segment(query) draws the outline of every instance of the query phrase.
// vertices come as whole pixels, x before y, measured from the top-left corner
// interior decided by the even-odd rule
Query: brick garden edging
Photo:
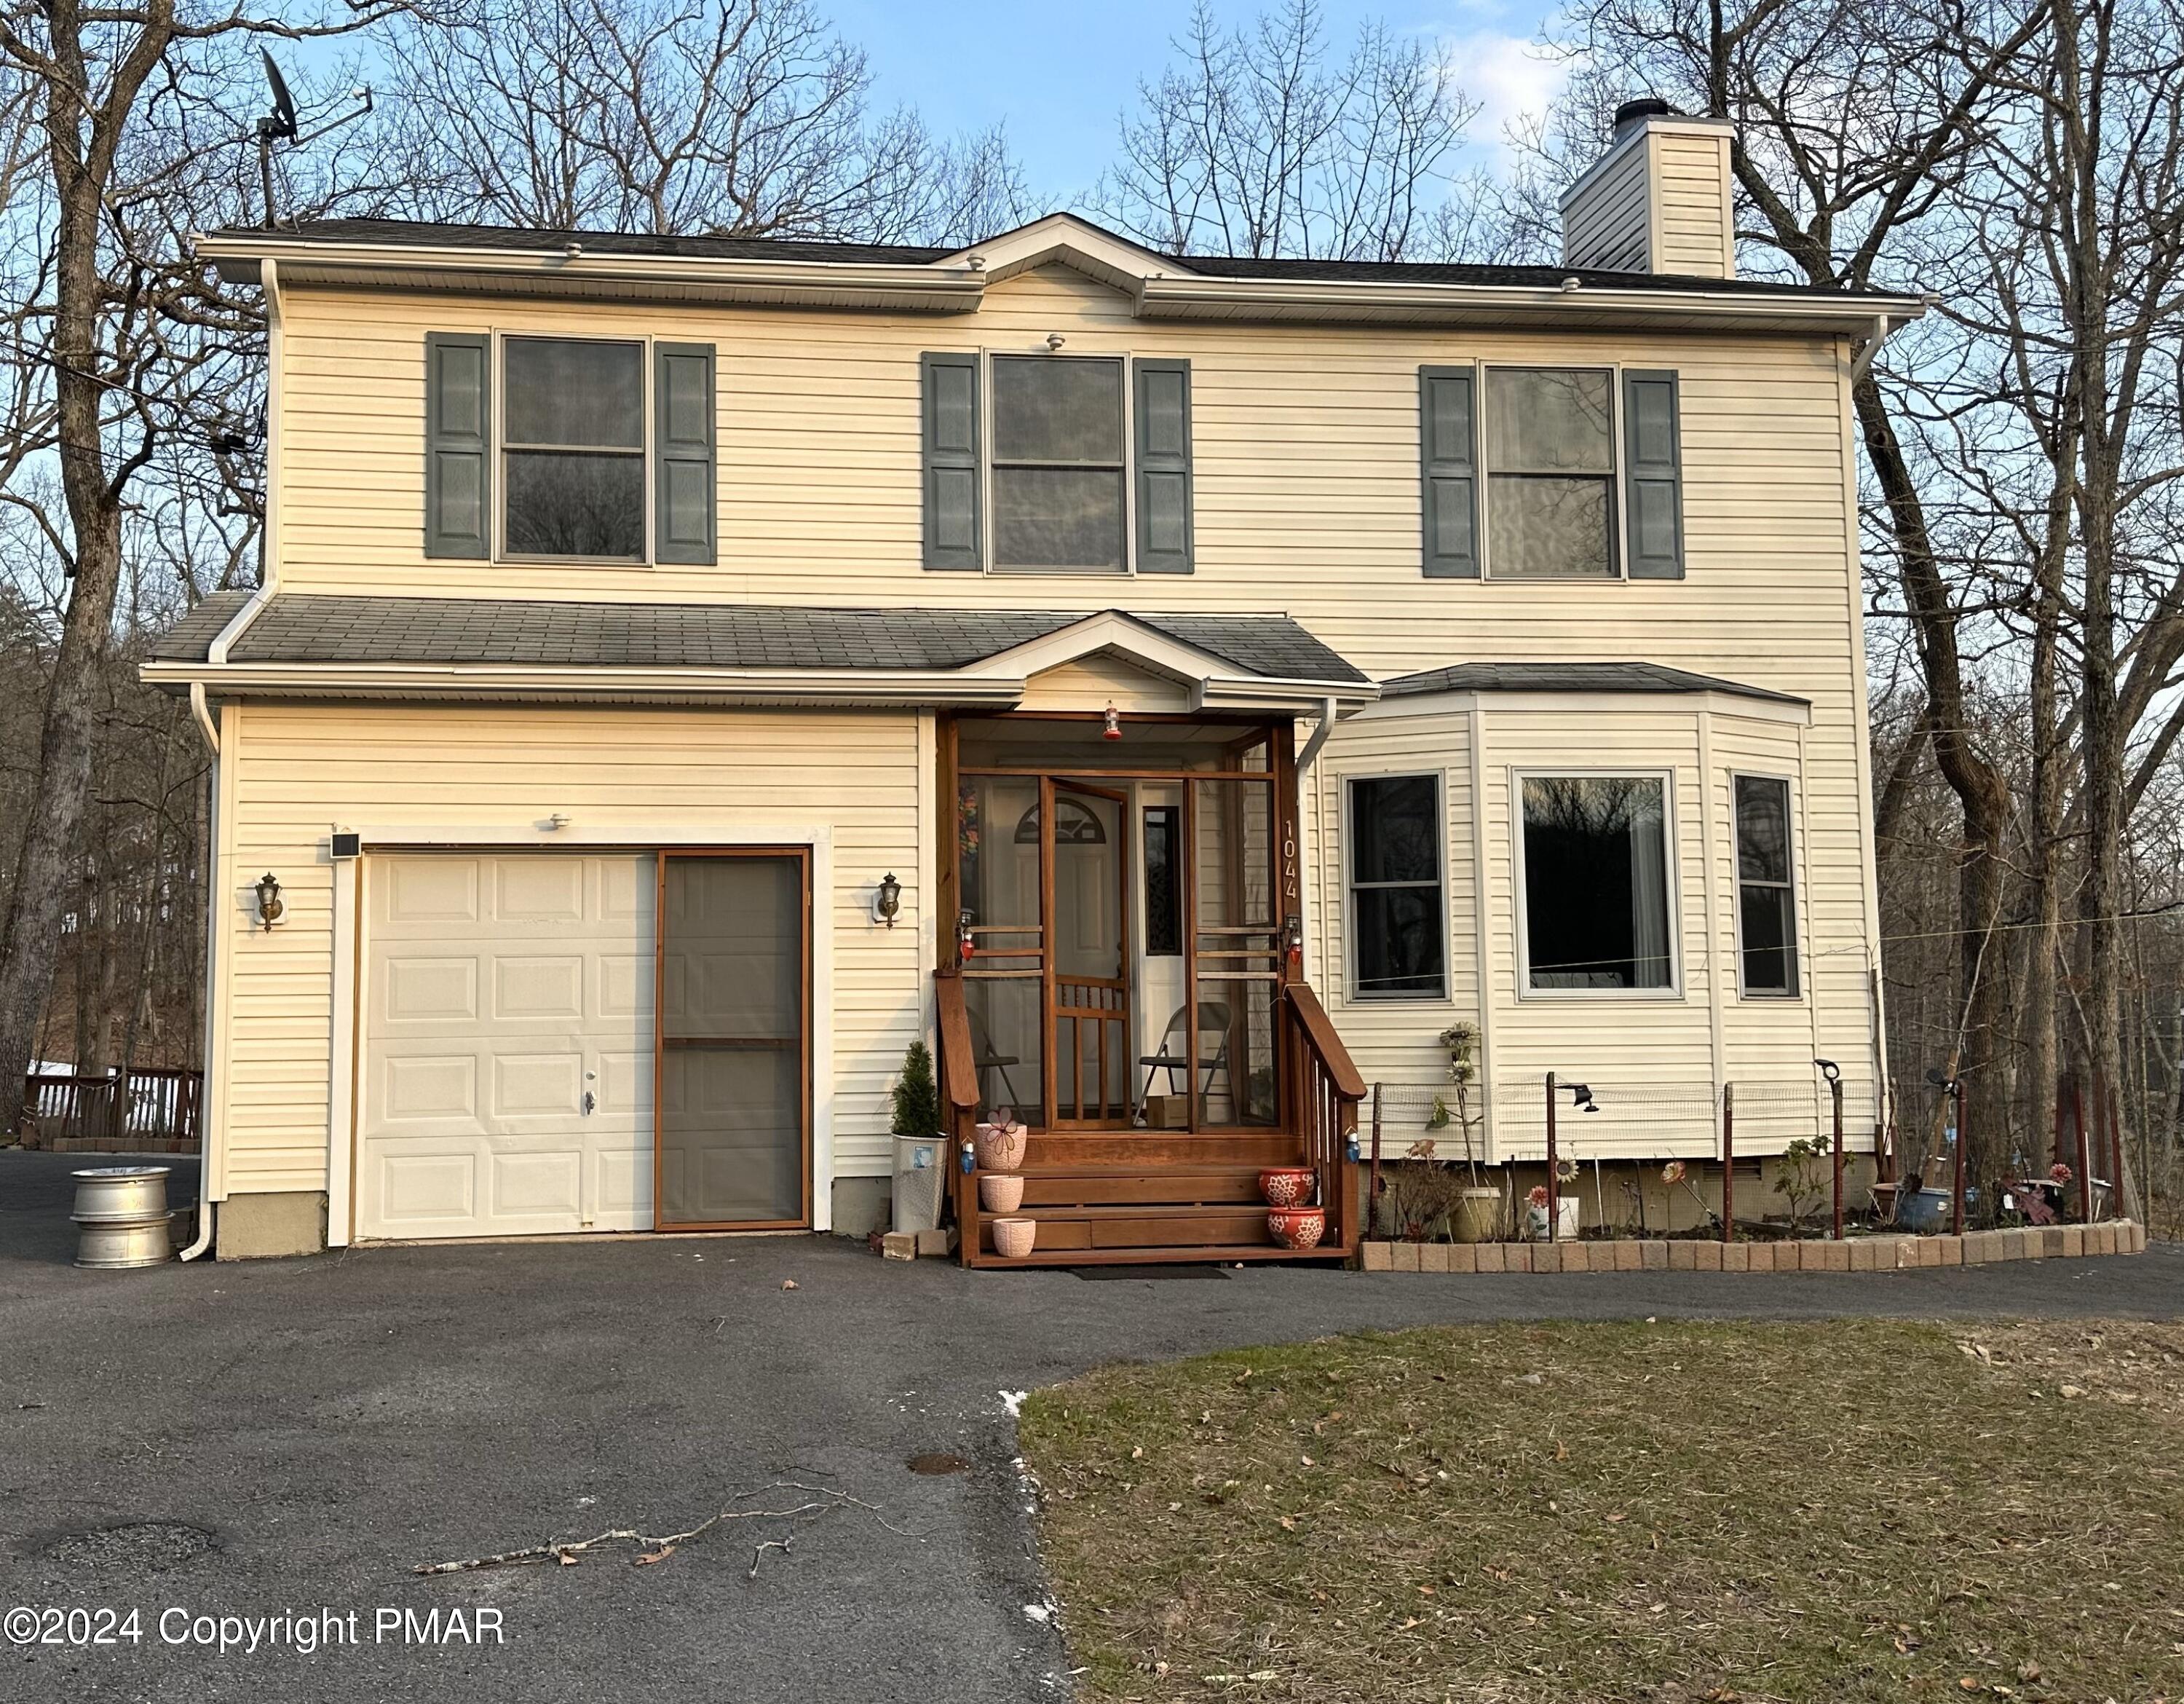
[[[1975,1232],[1961,1235],[1861,1237],[1849,1239],[1721,1243],[1709,1240],[1602,1240],[1547,1243],[1422,1243],[1368,1241],[1362,1245],[1361,1267],[1367,1271],[1424,1271],[1438,1273],[1588,1272],[1652,1271],[1858,1272],[1987,1264],[2001,1261],[2138,1254],[2146,1248],[2146,1228],[2133,1221]]]

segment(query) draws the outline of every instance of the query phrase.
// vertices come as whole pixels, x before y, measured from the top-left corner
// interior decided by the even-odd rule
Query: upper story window
[[[991,361],[993,566],[1000,568],[1056,568],[1120,572],[1127,566],[1123,362],[1115,358],[994,356]]]
[[[1612,373],[1604,370],[1495,368],[1485,376],[1486,528],[1491,574],[1497,578],[1613,578],[1618,572]]]
[[[1679,387],[1675,373],[1602,367],[1509,366],[1477,364],[1419,370],[1424,573],[1435,578],[1529,580],[1680,578],[1684,571]]]
[[[961,351],[928,354],[922,358],[923,564],[928,569],[982,572],[1190,573],[1193,550],[1189,363],[1178,360],[1043,353]]]
[[[712,345],[480,332],[430,333],[426,340],[426,556],[599,563],[711,563],[716,556],[716,402]]]
[[[636,561],[646,556],[644,348],[635,343],[510,337],[503,343],[504,390],[500,438],[504,476],[503,549],[509,554]]]

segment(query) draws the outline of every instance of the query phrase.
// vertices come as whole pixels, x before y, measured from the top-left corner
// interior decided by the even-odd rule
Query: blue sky
[[[1098,0],[1088,6],[1049,8],[1028,0],[958,0],[937,7],[891,0],[820,0],[844,36],[865,47],[876,77],[878,103],[916,105],[936,132],[978,130],[1004,121],[1037,199],[1058,202],[1089,184],[1115,152],[1118,112],[1133,100],[1138,81],[1155,75],[1170,56],[1169,41],[1187,17],[1187,0]],[[1469,133],[1479,162],[1491,165],[1503,122],[1518,109],[1542,108],[1560,84],[1557,72],[1532,47],[1549,8],[1533,0],[1434,0],[1416,10],[1398,1],[1323,0],[1329,36],[1346,45],[1361,20],[1379,17],[1396,31],[1446,44],[1467,90],[1485,108]],[[1263,8],[1255,0],[1216,0],[1216,15],[1228,25],[1247,20]]]

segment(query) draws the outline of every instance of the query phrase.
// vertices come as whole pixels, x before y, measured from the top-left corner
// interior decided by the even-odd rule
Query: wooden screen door
[[[1129,821],[1126,793],[1045,776],[1041,781],[1042,860],[1047,938],[1045,1003],[1048,1015],[1047,1127],[1111,1127],[1128,1122],[1131,1034],[1127,909]]]
[[[659,861],[655,1072],[655,1226],[660,1229],[794,1227],[811,1222],[810,869],[804,848],[662,854]]]

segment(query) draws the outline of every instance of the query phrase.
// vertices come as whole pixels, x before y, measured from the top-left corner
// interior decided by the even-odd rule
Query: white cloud
[[[1499,173],[1507,170],[1511,160],[1507,139],[1511,126],[1523,116],[1544,115],[1562,91],[1568,75],[1568,62],[1531,37],[1493,31],[1479,31],[1446,37],[1445,46],[1460,87],[1481,109],[1468,131],[1470,145],[1479,150],[1489,170]]]

